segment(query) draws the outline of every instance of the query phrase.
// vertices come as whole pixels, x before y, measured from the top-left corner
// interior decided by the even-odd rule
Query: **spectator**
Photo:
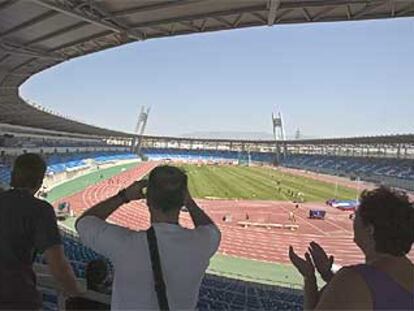
[[[109,293],[107,289],[108,285],[108,281],[109,275],[109,271],[107,263],[102,259],[96,259],[89,262],[86,268],[87,289],[102,293]]]
[[[110,284],[108,266],[104,260],[100,259],[96,259],[88,263],[86,269],[86,273],[87,289],[93,291],[104,294],[110,294]],[[66,310],[109,310],[110,306],[104,303],[92,300],[88,298],[84,297],[75,297],[67,300],[66,303]]]
[[[113,286],[111,307],[115,310],[130,309],[138,310],[163,308],[162,304],[163,300],[154,289],[155,285],[152,266],[156,261],[152,259],[153,253],[149,251],[149,237],[145,231],[135,231],[112,224],[104,221],[118,208],[131,200],[139,200],[145,197],[143,190],[147,186],[146,199],[150,214],[151,226],[155,230],[162,273],[166,288],[166,296],[169,307],[174,310],[183,309],[195,309],[197,303],[199,288],[210,258],[217,250],[220,240],[220,232],[214,223],[197,205],[191,197],[187,188],[187,176],[177,168],[169,166],[160,166],[151,171],[148,181],[142,180],[134,183],[114,196],[96,205],[87,211],[77,220],[76,226],[83,243],[110,259],[114,266],[115,273]],[[186,229],[180,226],[178,222],[181,206],[187,207],[196,229]]]
[[[60,284],[68,295],[74,295],[78,293],[77,283],[72,270],[64,255],[59,232],[53,208],[49,203],[33,197],[41,186],[46,168],[44,161],[36,154],[25,154],[17,157],[12,171],[11,182],[11,189],[0,194],[0,309],[41,309],[41,301],[40,296],[36,289],[36,280],[32,265],[36,252],[44,253],[50,272]]]
[[[360,205],[354,217],[354,240],[365,256],[365,263],[341,268],[335,276],[331,271],[333,257],[328,257],[323,249],[317,243],[311,243],[309,250],[304,259],[296,255],[291,246],[289,250],[289,255],[292,262],[303,276],[305,283],[305,309],[363,309],[414,310],[414,266],[407,256],[414,241],[414,207],[405,193],[399,192],[383,187],[370,191],[363,191],[360,200]],[[328,284],[322,292],[318,293],[315,274],[315,267]]]

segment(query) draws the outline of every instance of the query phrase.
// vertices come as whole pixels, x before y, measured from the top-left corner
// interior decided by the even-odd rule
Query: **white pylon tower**
[[[275,160],[276,164],[280,164],[281,154],[281,146],[283,141],[284,143],[285,139],[285,134],[284,125],[281,113],[280,112],[276,113],[278,114],[272,113],[272,117],[273,133],[275,142],[276,152],[276,158]],[[284,153],[286,152],[286,148],[284,148]]]
[[[295,139],[297,140],[301,139],[301,133],[299,127],[296,131],[295,135]]]
[[[135,129],[136,138],[134,140],[133,146],[133,150],[136,154],[140,155],[140,152],[143,139],[143,134],[144,134],[148,119],[150,110],[150,107],[146,108],[144,107],[146,106],[142,106],[141,109],[137,122]]]

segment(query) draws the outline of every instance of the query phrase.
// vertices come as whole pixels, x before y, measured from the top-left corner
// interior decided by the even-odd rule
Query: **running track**
[[[317,203],[300,204],[299,210],[294,208],[294,204],[287,202],[261,201],[215,200],[198,200],[198,202],[216,222],[222,231],[222,238],[219,253],[262,261],[285,263],[289,262],[287,252],[290,244],[300,253],[304,253],[309,242],[315,241],[324,246],[329,253],[335,255],[335,262],[340,265],[353,264],[363,261],[363,255],[353,242],[352,223],[348,213]],[[88,187],[83,191],[60,200],[69,202],[77,216],[86,209],[116,193],[121,189],[145,175],[159,163],[147,162],[109,179]],[[132,202],[123,206],[110,217],[108,221],[133,229],[147,229],[149,225],[149,213],[143,200],[139,202]],[[299,228],[296,232],[284,229],[244,228],[237,225],[237,221],[244,221],[247,213],[251,222],[279,223],[288,224],[288,215],[290,210],[294,210]],[[325,220],[311,220],[306,217],[310,208],[326,209],[327,213]],[[191,228],[192,223],[188,213],[181,213],[180,222],[183,226]],[[223,216],[231,216],[231,222],[223,222]],[[414,260],[414,252],[410,252],[410,258]]]

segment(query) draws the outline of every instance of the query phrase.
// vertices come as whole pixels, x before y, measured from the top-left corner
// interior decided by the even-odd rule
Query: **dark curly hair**
[[[180,209],[184,203],[185,191],[187,187],[187,176],[183,171],[176,167],[166,165],[162,166],[158,166],[151,171],[149,177],[149,182],[147,190],[147,199],[152,203],[155,208],[159,208],[164,212]]]
[[[381,187],[370,191],[365,190],[360,197],[360,205],[358,211],[364,225],[372,225],[374,229],[375,250],[378,252],[384,253],[396,256],[404,256],[409,252],[414,242],[414,206],[405,192],[399,191],[385,187]]]

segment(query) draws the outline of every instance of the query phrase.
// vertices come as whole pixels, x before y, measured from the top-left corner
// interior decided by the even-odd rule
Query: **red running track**
[[[219,249],[219,253],[240,257],[265,261],[283,263],[289,262],[287,252],[290,244],[300,253],[304,253],[309,242],[316,241],[325,247],[329,253],[335,255],[335,262],[340,265],[354,264],[363,261],[363,256],[361,252],[353,242],[352,222],[349,218],[349,213],[318,203],[312,203],[300,204],[299,209],[295,209],[295,204],[285,202],[263,201],[213,200],[198,200],[198,202],[216,222],[222,232],[222,241]],[[133,169],[122,173],[116,176],[88,187],[84,191],[62,199],[70,203],[77,216],[86,209],[116,193],[122,188],[145,175],[159,163],[146,162]],[[126,204],[114,213],[109,219],[112,222],[133,229],[147,229],[149,225],[149,213],[144,201]],[[244,221],[248,213],[250,222],[289,224],[288,215],[291,210],[295,210],[296,224],[300,225],[297,231],[283,229],[270,229],[254,227],[243,228],[236,223],[240,221]],[[325,220],[309,220],[307,216],[310,208],[326,209],[327,213]],[[185,227],[192,227],[192,223],[188,213],[181,213],[180,222]],[[231,216],[231,222],[223,222],[223,216]],[[414,252],[410,252],[410,258],[414,261]]]

